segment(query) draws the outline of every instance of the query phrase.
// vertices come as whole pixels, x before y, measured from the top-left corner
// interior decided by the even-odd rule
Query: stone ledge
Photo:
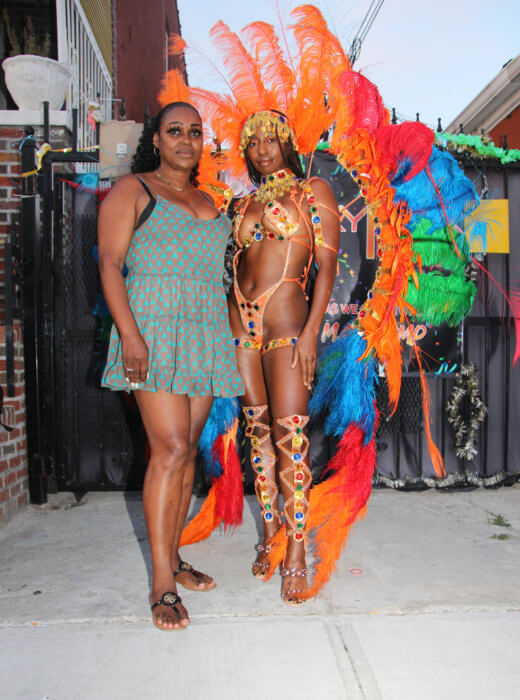
[[[43,110],[23,110],[18,109],[14,110],[0,110],[0,126],[43,126]],[[72,131],[72,115],[67,111],[63,110],[49,111],[49,117],[50,125],[54,127],[59,126],[63,126]]]

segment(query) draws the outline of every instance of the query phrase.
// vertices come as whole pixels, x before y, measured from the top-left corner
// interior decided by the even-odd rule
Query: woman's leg
[[[166,592],[177,593],[176,585],[171,566],[171,557],[177,522],[181,505],[183,479],[189,460],[190,420],[190,405],[187,396],[173,395],[163,391],[157,392],[136,391],[135,395],[149,442],[151,453],[144,481],[143,496],[144,511],[152,559],[153,579],[150,599],[153,604]],[[158,605],[153,612],[155,624],[164,629],[175,629],[189,625],[188,614],[184,606],[178,602],[179,616],[170,606]]]
[[[275,454],[271,432],[271,418],[268,405],[268,400],[261,358],[259,351],[237,347],[236,352],[238,369],[245,386],[245,394],[240,398],[247,425],[246,435],[251,441],[251,449],[252,466],[255,472],[255,489],[263,517],[263,542],[258,547],[258,554],[253,566],[253,574],[259,577],[264,575],[269,567],[265,541],[274,535],[279,527],[278,498],[278,488],[275,463]],[[244,337],[244,331],[242,327],[238,308],[232,296],[229,301],[229,314],[231,330],[235,337]]]
[[[258,547],[258,553],[253,566],[253,575],[260,577],[266,573],[268,565],[266,546],[265,542],[276,533],[279,526],[278,497],[278,488],[275,461],[275,454],[271,432],[271,420],[260,352],[237,348],[237,365],[246,389],[245,393],[241,398],[242,407],[246,421],[246,437],[251,440],[251,464],[255,472],[255,490],[260,506],[263,518],[263,542]]]
[[[262,359],[273,423],[273,433],[277,451],[277,466],[281,490],[284,499],[287,534],[287,548],[283,566],[285,573],[283,577],[282,596],[291,600],[298,597],[290,593],[307,589],[307,577],[302,573],[306,568],[306,548],[305,527],[308,515],[308,502],[311,483],[309,464],[307,429],[309,393],[303,383],[300,366],[291,369],[292,347],[272,350],[264,354]]]
[[[189,398],[190,408],[190,427],[188,465],[184,473],[182,485],[181,504],[179,510],[172,550],[172,571],[177,571],[181,561],[179,550],[179,544],[191,501],[195,471],[195,464],[199,439],[210,412],[214,397],[198,396]],[[176,576],[176,581],[185,587],[194,590],[205,590],[215,587],[215,582],[211,577],[198,571],[192,573],[188,570],[179,572]],[[201,583],[196,583],[198,578]]]

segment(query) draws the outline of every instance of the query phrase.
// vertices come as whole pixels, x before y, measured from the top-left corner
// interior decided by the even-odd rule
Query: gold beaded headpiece
[[[265,110],[253,114],[249,116],[244,125],[241,134],[240,149],[242,156],[248,145],[249,141],[255,134],[259,126],[264,135],[277,135],[280,140],[285,143],[290,139],[297,151],[297,143],[296,136],[293,129],[288,120],[285,116],[269,110]]]

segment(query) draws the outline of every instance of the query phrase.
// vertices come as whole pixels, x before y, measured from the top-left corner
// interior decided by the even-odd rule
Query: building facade
[[[461,113],[456,116],[446,129],[450,133],[458,133],[461,126],[464,132],[479,135],[484,132],[497,146],[502,146],[506,136],[507,147],[520,149],[520,54],[517,57],[507,62],[498,74],[467,106]]]

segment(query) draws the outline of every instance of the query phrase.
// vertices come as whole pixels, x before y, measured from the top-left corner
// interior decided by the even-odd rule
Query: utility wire
[[[375,20],[385,0],[372,0],[369,8],[363,19],[359,28],[351,44],[349,52],[349,59],[352,67],[358,58],[360,53],[362,44],[365,39]]]

